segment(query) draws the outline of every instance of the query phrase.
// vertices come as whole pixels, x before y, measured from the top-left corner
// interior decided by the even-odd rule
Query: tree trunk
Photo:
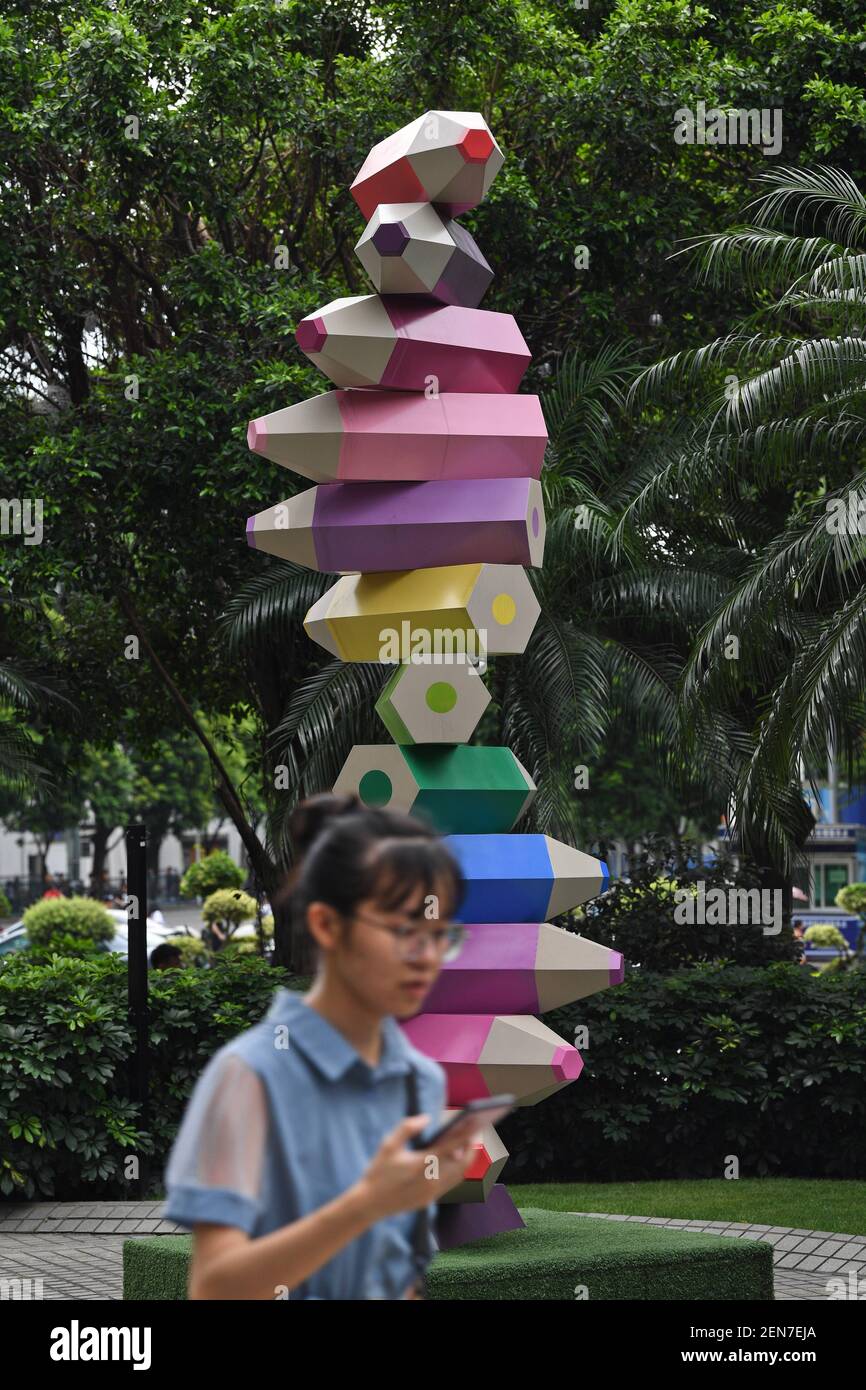
[[[93,853],[91,871],[91,880],[98,885],[100,883],[107,856],[108,843],[112,827],[95,818],[93,833]]]

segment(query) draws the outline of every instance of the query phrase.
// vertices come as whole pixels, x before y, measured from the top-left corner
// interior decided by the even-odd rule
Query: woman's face
[[[372,899],[361,901],[350,921],[341,918],[330,908],[325,909],[333,919],[324,941],[313,920],[310,924],[323,952],[328,970],[333,972],[343,986],[372,1012],[403,1018],[411,1017],[419,1011],[441,968],[443,956],[430,938],[430,933],[439,934],[448,930],[450,922],[426,914],[435,912],[437,903],[448,901],[447,894],[428,895],[420,888],[397,909],[389,909]],[[311,911],[325,906],[312,903]]]

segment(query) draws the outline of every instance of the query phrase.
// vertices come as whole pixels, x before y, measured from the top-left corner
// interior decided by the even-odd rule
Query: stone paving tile
[[[776,1249],[790,1251],[796,1248],[799,1244],[800,1238],[794,1235],[784,1235],[776,1244]]]
[[[842,1258],[864,1259],[864,1247],[853,1241],[849,1241],[843,1245],[837,1253],[837,1257]]]
[[[792,1251],[788,1251],[773,1262],[781,1268],[795,1268],[807,1257]]]
[[[815,1238],[808,1238],[806,1239],[801,1239],[795,1248],[802,1253],[806,1254],[810,1254],[817,1249],[821,1242]],[[799,1233],[795,1233],[797,1236]]]

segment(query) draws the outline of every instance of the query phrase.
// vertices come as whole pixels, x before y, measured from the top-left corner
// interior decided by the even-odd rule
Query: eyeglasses
[[[392,925],[378,920],[366,914],[356,913],[354,917],[390,934],[400,957],[404,959],[414,959],[422,956],[428,942],[432,945],[434,952],[444,961],[454,959],[459,954],[466,936],[465,927],[455,923],[429,928],[407,924]]]

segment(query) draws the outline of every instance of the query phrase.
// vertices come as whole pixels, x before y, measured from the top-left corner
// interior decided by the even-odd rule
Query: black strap
[[[429,1263],[436,1251],[428,1207],[419,1210],[413,1230],[412,1247],[423,1291],[424,1274]],[[419,1113],[417,1078],[414,1066],[410,1063],[409,1070],[406,1075],[407,1116],[413,1116]]]

